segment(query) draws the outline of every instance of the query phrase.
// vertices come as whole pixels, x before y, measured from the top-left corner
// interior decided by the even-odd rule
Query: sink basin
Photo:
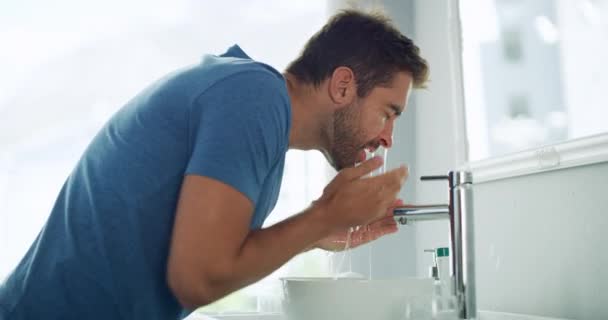
[[[382,280],[372,280],[353,278],[282,278],[284,295],[283,306],[284,312],[289,320],[360,320],[378,319],[395,320],[401,320],[407,312],[411,312],[412,305],[416,304],[420,308],[426,308],[430,313],[432,297],[433,280],[413,278]]]
[[[183,320],[289,320],[282,314],[259,314],[255,313],[247,314],[241,314],[219,315],[212,317],[194,311],[193,313]],[[486,311],[479,311],[478,316],[478,320],[570,320],[563,318],[553,318],[510,313]],[[446,314],[436,318],[439,319],[459,320],[453,315]],[[383,320],[379,318],[371,318],[374,320]]]

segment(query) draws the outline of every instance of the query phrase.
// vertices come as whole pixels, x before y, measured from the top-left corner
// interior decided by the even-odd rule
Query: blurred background
[[[198,63],[203,53],[221,53],[237,42],[250,56],[282,71],[331,14],[344,7],[384,10],[402,31],[420,45],[431,66],[430,88],[414,93],[410,105],[395,130],[396,145],[389,153],[388,168],[407,163],[412,177],[400,195],[408,202],[447,202],[446,186],[417,183],[418,175],[443,173],[459,166],[501,171],[500,179],[480,178],[476,193],[480,306],[485,309],[551,316],[597,319],[608,316],[608,309],[591,290],[608,286],[605,255],[601,254],[606,238],[608,204],[604,192],[608,179],[607,155],[608,109],[604,95],[608,85],[608,0],[518,0],[438,1],[412,0],[356,1],[320,0],[294,1],[264,0],[238,1],[158,0],[54,1],[26,0],[0,2],[0,221],[0,279],[6,276],[17,264],[45,222],[61,186],[95,133],[113,113],[145,86],[176,68]],[[422,250],[448,245],[447,224],[438,222],[403,227],[399,233],[353,252],[353,269],[367,275],[371,258],[374,278],[426,276],[431,260]],[[221,313],[273,311],[281,290],[278,278],[291,275],[310,276],[327,275],[334,255],[315,250],[298,256],[271,276],[204,309]],[[305,208],[320,195],[324,185],[335,175],[318,152],[289,151],[279,202],[265,225],[269,225]],[[527,168],[511,175],[508,166],[514,163]],[[536,156],[549,153],[549,167],[536,165],[548,159]]]

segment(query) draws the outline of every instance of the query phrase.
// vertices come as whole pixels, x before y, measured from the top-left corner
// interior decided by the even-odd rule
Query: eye
[[[389,120],[392,116],[393,115],[389,112],[385,111],[384,114],[384,120]]]

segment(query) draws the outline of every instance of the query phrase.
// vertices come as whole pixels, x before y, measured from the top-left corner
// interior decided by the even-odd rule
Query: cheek
[[[386,123],[383,117],[374,114],[364,118],[361,124],[361,130],[364,134],[367,139],[372,139],[380,135],[384,128]]]

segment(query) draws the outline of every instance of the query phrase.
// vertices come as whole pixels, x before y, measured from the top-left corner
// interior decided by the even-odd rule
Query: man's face
[[[337,171],[354,165],[365,160],[365,148],[372,152],[381,145],[388,149],[393,145],[392,136],[395,119],[404,111],[411,87],[412,77],[408,73],[398,72],[389,85],[382,87],[376,87],[364,98],[358,98],[351,104],[335,111],[333,119],[333,137],[328,154],[329,161]]]

